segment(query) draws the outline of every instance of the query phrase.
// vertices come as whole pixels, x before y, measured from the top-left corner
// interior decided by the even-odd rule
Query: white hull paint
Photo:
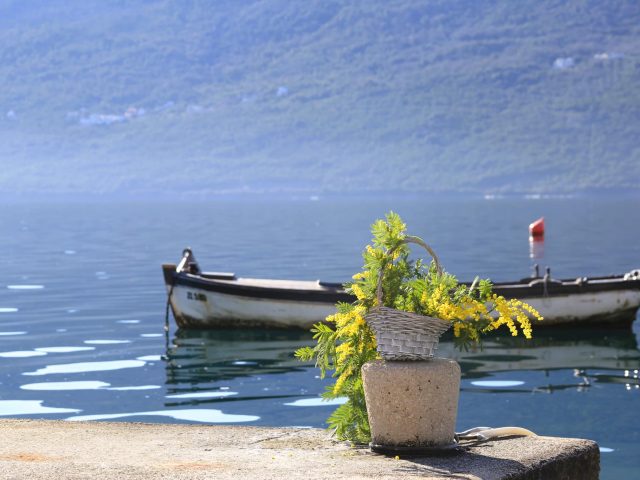
[[[599,292],[537,298],[528,298],[522,299],[543,314],[545,324],[559,324],[583,322],[595,322],[604,323],[608,321],[615,321],[618,313],[636,309],[640,306],[640,290],[615,290]]]
[[[260,326],[308,328],[335,312],[335,306],[330,304],[313,302],[305,302],[290,300],[276,300],[232,295],[176,285],[173,290],[171,298],[172,306],[176,317],[180,317],[192,328],[205,328],[242,325],[251,326]]]
[[[335,306],[325,303],[267,299],[208,291],[201,289],[176,285],[171,293],[171,304],[179,325],[190,328],[205,328],[247,326],[256,326],[308,328],[315,323],[319,322],[335,312]],[[556,325],[574,323],[603,323],[620,321],[620,315],[631,315],[640,305],[640,290],[617,290],[609,291],[523,299],[542,314],[544,318],[544,325]]]

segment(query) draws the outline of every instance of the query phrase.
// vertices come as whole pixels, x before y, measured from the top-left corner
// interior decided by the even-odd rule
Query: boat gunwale
[[[236,280],[220,280],[204,278],[193,274],[173,272],[173,285],[198,288],[211,292],[254,298],[260,298],[276,300],[285,300],[307,302],[335,303],[340,302],[352,302],[355,298],[343,289],[329,286],[322,286],[318,284],[316,288],[304,288],[297,289],[240,283]],[[305,283],[309,283],[311,287],[314,283],[301,281]]]
[[[319,282],[291,280],[287,287],[267,284],[271,279],[254,279],[250,278],[234,279],[219,279],[205,278],[197,274],[172,271],[171,276],[172,284],[225,294],[255,298],[331,303],[344,302],[351,302],[356,298],[340,287],[324,285]],[[507,298],[516,298],[520,299],[533,298],[556,297],[581,294],[621,291],[640,290],[640,279],[626,279],[622,276],[600,277],[581,282],[574,280],[551,281],[547,282],[540,278],[534,278],[530,283],[494,283],[494,292]],[[300,288],[292,288],[296,282],[300,283]],[[252,280],[262,283],[251,284]]]

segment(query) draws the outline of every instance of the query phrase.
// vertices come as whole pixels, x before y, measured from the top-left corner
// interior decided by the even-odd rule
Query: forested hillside
[[[327,0],[136,0],[0,0],[0,194],[181,194],[203,196],[226,192],[299,192],[306,193],[380,191],[495,193],[640,192],[640,4],[636,1],[556,0],[353,0],[348,2]]]

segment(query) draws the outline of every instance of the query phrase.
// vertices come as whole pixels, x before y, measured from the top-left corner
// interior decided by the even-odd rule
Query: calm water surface
[[[22,418],[224,423],[277,426],[290,425],[321,427],[334,406],[317,401],[325,383],[312,366],[294,361],[291,351],[312,341],[305,331],[176,331],[172,325],[167,349],[162,328],[166,298],[159,265],[178,261],[183,247],[190,245],[205,270],[235,271],[238,275],[343,281],[361,268],[360,252],[369,239],[369,225],[391,208],[402,215],[412,232],[425,238],[439,254],[446,269],[468,281],[478,274],[502,281],[528,276],[533,262],[551,266],[553,276],[566,277],[619,273],[640,267],[640,207],[637,200],[589,199],[539,200],[449,200],[384,198],[373,200],[223,200],[209,203],[153,204],[4,204],[0,210],[0,245],[2,272],[0,279],[0,416]],[[483,350],[460,353],[445,338],[439,355],[456,358],[464,369],[457,427],[519,425],[541,434],[590,438],[601,444],[603,478],[619,478],[640,470],[640,353],[638,320],[630,330],[578,329],[539,331],[532,342],[501,336],[488,339]],[[544,244],[529,246],[526,225],[544,214],[548,231]]]

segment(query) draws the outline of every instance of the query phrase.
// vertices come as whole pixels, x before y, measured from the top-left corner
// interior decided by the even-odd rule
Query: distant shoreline
[[[391,191],[377,192],[321,192],[289,190],[277,191],[235,191],[229,190],[206,192],[142,192],[130,193],[116,192],[104,194],[98,193],[0,193],[0,204],[73,203],[113,203],[128,202],[179,203],[223,201],[250,201],[258,199],[262,201],[302,201],[317,202],[350,199],[372,200],[381,199],[480,200],[493,201],[512,200],[535,201],[586,199],[640,199],[640,190],[604,191],[587,191],[568,193],[543,193],[521,192],[497,193],[463,192],[395,192]]]

